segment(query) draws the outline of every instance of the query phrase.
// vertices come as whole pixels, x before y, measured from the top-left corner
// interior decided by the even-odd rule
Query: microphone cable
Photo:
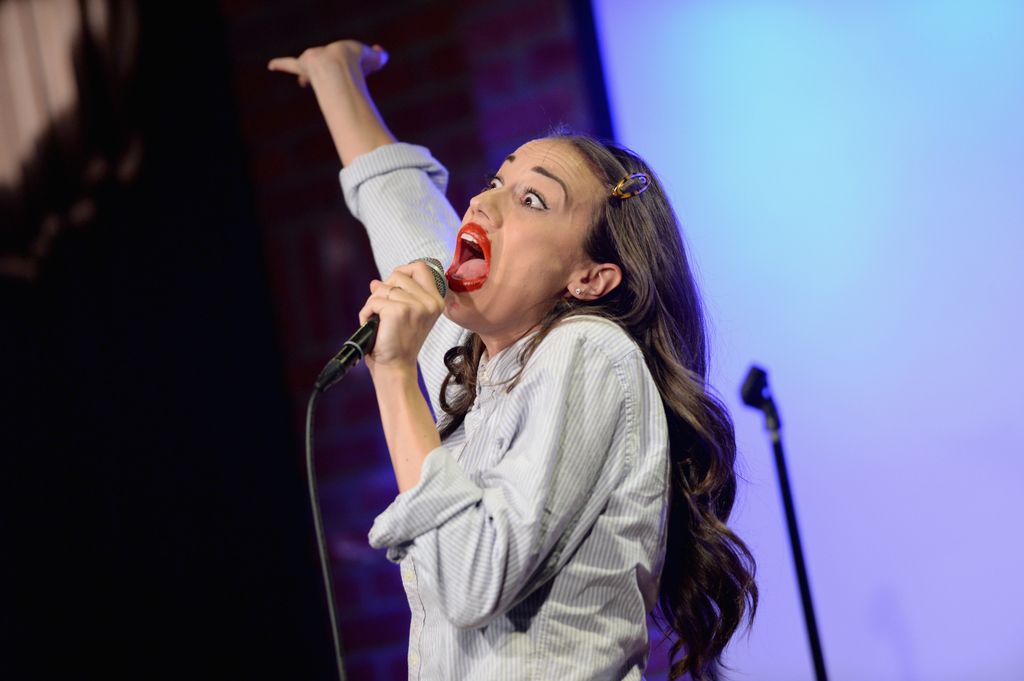
[[[315,406],[321,391],[314,388],[307,404],[305,434],[305,459],[310,502],[314,525],[314,530],[331,629],[334,651],[334,655],[339,681],[347,681],[343,660],[343,651],[337,617],[330,562],[327,550],[326,539],[319,501],[313,452],[313,430]]]

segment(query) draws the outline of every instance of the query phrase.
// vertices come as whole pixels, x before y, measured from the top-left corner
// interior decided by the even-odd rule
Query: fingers
[[[387,282],[381,282],[377,280],[373,280],[370,285],[371,295],[382,299],[386,302],[393,299],[399,302],[413,302],[418,300],[418,298],[409,294],[400,286],[396,284]]]
[[[298,59],[293,57],[281,57],[272,59],[268,63],[268,70],[289,73],[293,75],[303,75],[303,70]]]
[[[375,314],[379,315],[390,302],[388,295],[389,291],[387,286],[378,280],[372,280],[370,284],[371,295],[366,301],[359,312],[359,319],[360,325],[366,324],[371,315]]]
[[[364,75],[368,75],[380,70],[388,63],[389,56],[386,50],[377,43],[372,46],[363,46],[360,62]]]
[[[444,304],[443,300],[438,294],[431,278],[428,288],[415,278],[397,268],[386,280],[371,290],[388,300],[420,305],[432,314],[439,314],[443,309]]]
[[[422,300],[393,283],[387,283],[376,280],[372,280],[370,284],[371,293],[359,314],[360,323],[364,325],[372,314],[382,315],[389,318],[393,316],[410,317],[415,309],[423,309],[424,305]]]
[[[268,70],[281,72],[291,74],[297,76],[298,84],[302,87],[306,87],[309,83],[309,76],[300,59],[289,57],[272,59],[268,64]]]
[[[389,317],[396,316],[407,322],[413,322],[417,316],[434,319],[444,310],[444,301],[438,293],[434,284],[433,275],[421,269],[427,267],[421,263],[414,263],[396,269],[386,281],[372,280],[369,286],[371,293],[360,313],[360,323],[364,324],[371,314],[376,314]],[[412,271],[416,276],[410,276],[406,271]]]
[[[427,317],[432,315],[429,308],[425,307],[421,301],[399,287],[390,285],[375,281],[371,288],[373,292],[359,312],[359,319],[360,325],[365,324],[373,314],[377,314],[382,320],[387,318],[389,324],[393,324],[397,321],[403,327],[412,324],[417,316]]]
[[[309,70],[312,64],[326,59],[335,62],[339,65],[358,65],[364,76],[382,69],[388,61],[389,55],[383,47],[377,44],[370,46],[351,40],[343,40],[334,42],[322,47],[311,47],[304,51],[300,57],[283,57],[271,59],[268,63],[268,70],[284,72],[299,76],[301,82],[308,82],[310,74]]]
[[[428,265],[421,261],[417,261],[397,267],[393,274],[399,274],[407,276],[413,279],[417,284],[423,290],[432,294],[438,299],[443,299],[440,295],[434,274],[434,270]]]

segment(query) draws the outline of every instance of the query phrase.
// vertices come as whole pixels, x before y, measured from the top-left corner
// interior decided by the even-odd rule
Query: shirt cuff
[[[435,159],[427,148],[419,145],[398,142],[382,146],[360,155],[340,171],[339,178],[346,203],[353,215],[359,218],[359,203],[358,198],[361,185],[366,181],[397,170],[414,169],[425,173],[430,180],[442,193],[447,189],[448,171],[440,162]]]
[[[419,481],[414,487],[400,494],[384,512],[377,516],[369,533],[369,543],[375,548],[388,548],[387,559],[397,562],[401,560],[417,537],[438,527],[460,512],[479,503],[483,495],[482,489],[471,481],[459,466],[447,448],[442,446],[432,450],[424,460]]]

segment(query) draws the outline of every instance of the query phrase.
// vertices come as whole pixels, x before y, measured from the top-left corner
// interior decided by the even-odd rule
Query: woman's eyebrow
[[[569,193],[565,182],[557,176],[542,166],[536,166],[531,169],[532,171],[554,180],[560,185],[566,200],[568,203],[569,197]]]
[[[564,196],[566,204],[570,204],[570,197],[567,186],[563,180],[542,166],[536,166],[531,169],[532,171],[554,180],[561,186]],[[516,158],[514,154],[509,154],[505,159],[506,164],[514,162]]]

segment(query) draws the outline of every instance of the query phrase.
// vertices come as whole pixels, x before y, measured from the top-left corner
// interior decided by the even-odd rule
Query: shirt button
[[[415,652],[410,652],[408,656],[408,663],[410,667],[417,667],[419,662],[419,655]]]
[[[408,585],[414,583],[415,579],[414,573],[412,569],[403,567],[401,570],[401,574],[403,582]]]

